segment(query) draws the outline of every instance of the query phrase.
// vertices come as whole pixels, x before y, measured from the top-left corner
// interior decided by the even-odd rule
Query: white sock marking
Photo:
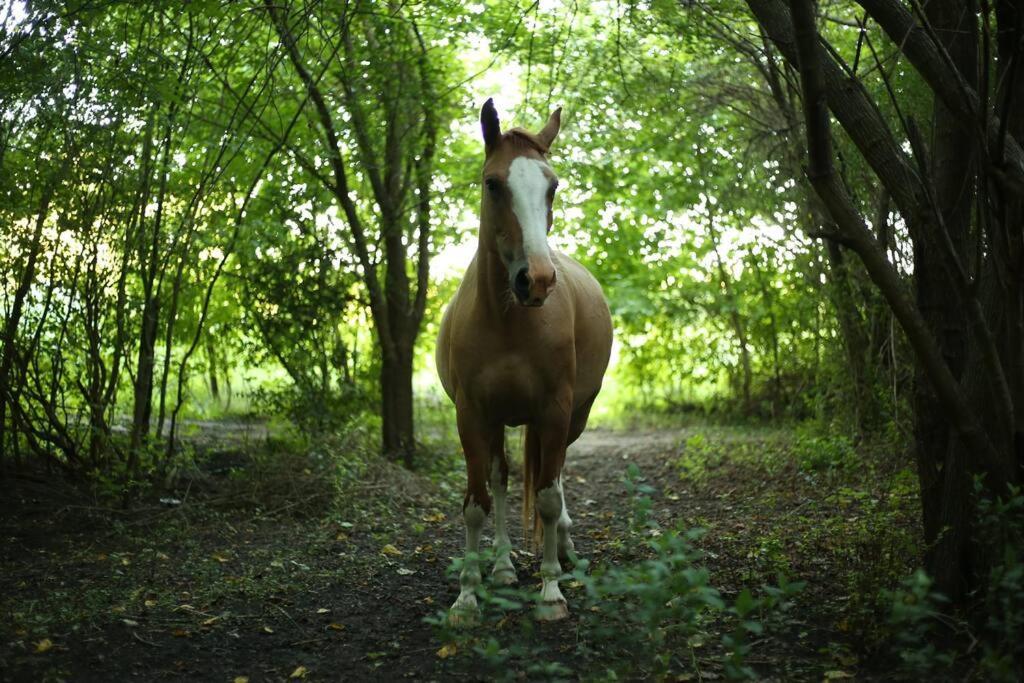
[[[466,527],[466,555],[460,577],[460,594],[451,609],[455,612],[475,612],[477,607],[475,591],[481,580],[478,556],[480,538],[486,514],[481,506],[471,500],[466,506],[463,514]]]

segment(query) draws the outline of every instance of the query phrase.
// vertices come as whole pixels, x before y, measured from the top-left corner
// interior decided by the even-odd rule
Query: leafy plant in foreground
[[[695,649],[710,639],[714,623],[725,618],[735,626],[721,638],[724,673],[733,681],[757,677],[745,661],[752,648],[751,637],[764,635],[766,625],[776,623],[804,584],[779,578],[779,586],[764,586],[759,596],[745,588],[730,605],[710,582],[710,572],[700,564],[703,554],[694,546],[705,532],[699,528],[682,531],[662,529],[653,514],[652,487],[647,484],[635,464],[630,465],[622,482],[631,499],[630,527],[622,548],[626,557],[643,558],[614,565],[593,565],[584,559],[574,558],[574,570],[562,577],[565,585],[583,598],[574,600],[574,613],[578,615],[576,648],[583,661],[601,664],[604,677],[639,676],[662,679],[674,668],[700,668]],[[543,639],[535,637],[535,626],[531,618],[518,618],[518,637],[509,626],[516,613],[537,600],[535,589],[492,586],[485,581],[477,591],[480,610],[478,625],[467,631],[452,629],[443,610],[426,620],[437,628],[443,642],[454,644],[456,651],[474,651],[497,677],[516,669],[511,663],[530,667],[531,676],[562,678],[571,672],[552,658]],[[491,551],[481,553],[481,566],[486,566]],[[449,570],[454,575],[462,565],[457,559]],[[679,652],[689,650],[689,661],[680,660]],[[474,636],[483,631],[489,634],[484,642]]]

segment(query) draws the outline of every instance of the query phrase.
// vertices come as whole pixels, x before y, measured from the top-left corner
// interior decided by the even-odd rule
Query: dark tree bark
[[[969,454],[947,419],[934,389],[923,369],[917,368],[913,398],[916,452],[927,554],[926,562],[941,590],[956,597],[964,594],[971,582],[968,577],[973,574],[970,535],[970,501]],[[977,190],[975,183],[974,137],[961,116],[937,97],[933,109],[931,160],[930,176],[936,192],[937,208],[956,253],[963,263],[972,252],[971,217]],[[913,240],[915,301],[955,380],[962,384],[968,360],[969,331],[963,303],[950,293],[950,280],[941,248],[935,239],[921,238]],[[974,17],[977,10],[958,0],[932,0],[925,8],[929,20],[941,38],[956,70],[965,77],[965,84],[973,89],[977,70],[977,29]]]
[[[925,530],[931,542],[926,563],[939,588],[957,603],[982,584],[983,572],[994,549],[981,547],[973,528],[975,512],[970,494],[971,474],[983,472],[989,493],[1000,495],[1021,477],[1014,432],[1022,405],[1015,371],[1022,349],[1009,331],[1021,327],[1021,221],[1011,216],[1020,199],[1000,200],[979,192],[987,173],[979,174],[976,150],[980,150],[984,169],[1000,179],[999,191],[1006,192],[1014,177],[1014,155],[1020,146],[1007,134],[994,137],[986,127],[1008,119],[992,115],[974,95],[973,75],[988,68],[978,69],[976,14],[957,2],[932,1],[922,27],[898,30],[902,48],[936,92],[931,154],[913,120],[906,122],[914,160],[902,152],[859,81],[845,75],[819,42],[811,0],[791,0],[792,14],[778,0],[747,0],[759,22],[781,52],[800,72],[808,146],[808,178],[835,224],[835,239],[856,252],[906,334],[920,366],[914,404]],[[910,298],[876,235],[872,235],[834,169],[829,126],[830,108],[883,184],[906,221],[914,244],[915,296]],[[888,21],[899,14],[898,2],[875,0],[862,2],[873,14],[884,12]],[[1003,139],[1008,163],[1002,164],[989,146],[993,139]],[[945,83],[934,85],[937,59],[948,69]],[[979,219],[972,223],[972,207]]]

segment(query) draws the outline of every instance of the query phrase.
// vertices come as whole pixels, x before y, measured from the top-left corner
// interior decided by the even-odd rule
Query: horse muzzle
[[[510,269],[511,279],[511,288],[519,303],[524,306],[535,307],[542,306],[556,285],[557,277],[553,264],[520,263],[515,267]]]

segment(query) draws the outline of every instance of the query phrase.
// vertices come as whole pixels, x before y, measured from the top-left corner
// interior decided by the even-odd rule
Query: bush
[[[975,489],[978,498],[979,532],[984,547],[992,549],[996,559],[990,567],[983,604],[985,618],[981,636],[982,667],[992,680],[1017,681],[1024,677],[1024,495],[1019,487],[1011,486],[1008,497],[992,499],[982,496],[982,483],[976,480]]]

